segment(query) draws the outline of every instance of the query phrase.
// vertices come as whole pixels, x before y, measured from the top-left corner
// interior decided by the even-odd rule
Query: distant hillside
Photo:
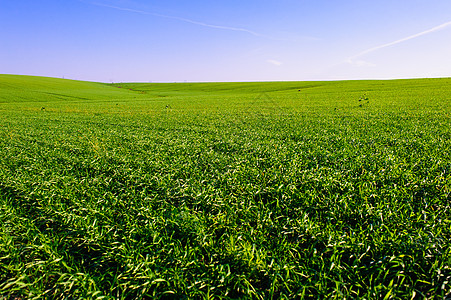
[[[0,74],[0,103],[21,102],[36,102],[86,100],[94,100],[112,98],[122,98],[125,96],[130,95],[130,91],[118,89],[110,85],[99,83],[54,78],[18,75],[4,75]]]
[[[449,108],[449,98],[451,87],[451,78],[384,80],[317,81],[289,82],[230,82],[208,83],[118,83],[112,84],[43,77],[16,75],[0,75],[0,103],[28,103],[25,107],[31,107],[34,102],[35,109],[46,103],[52,102],[52,108],[61,105],[84,105],[83,109],[116,111],[122,109],[135,112],[140,111],[147,111],[169,107],[176,109],[207,109],[228,108],[241,110],[261,98],[272,101],[277,99],[279,106],[296,108],[323,105],[330,107],[353,107],[362,104],[358,101],[362,96],[371,98],[372,108],[396,105],[405,109],[425,109],[425,105],[441,109]],[[92,108],[85,105],[89,103],[96,103]],[[115,105],[113,110],[110,105]]]

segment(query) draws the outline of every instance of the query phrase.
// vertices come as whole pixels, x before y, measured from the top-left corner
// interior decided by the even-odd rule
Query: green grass
[[[103,84],[36,77],[0,75],[0,299],[71,298],[121,299],[188,298],[290,299],[294,298],[441,299],[451,292],[451,132],[451,79],[425,79],[381,81],[290,82],[244,83]]]

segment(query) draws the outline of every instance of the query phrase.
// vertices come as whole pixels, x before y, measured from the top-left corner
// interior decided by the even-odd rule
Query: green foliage
[[[231,299],[354,298],[379,299],[442,298],[451,292],[451,266],[450,147],[451,79],[431,79],[380,81],[159,84],[128,83],[112,85],[34,77],[0,75],[0,298],[94,298],[98,299],[173,298]]]

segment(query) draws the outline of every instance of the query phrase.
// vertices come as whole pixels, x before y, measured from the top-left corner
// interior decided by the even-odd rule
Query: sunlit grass
[[[0,296],[28,298],[206,298],[377,298],[442,298],[451,291],[450,145],[451,79],[379,81],[170,84],[103,84],[30,77],[0,75]]]

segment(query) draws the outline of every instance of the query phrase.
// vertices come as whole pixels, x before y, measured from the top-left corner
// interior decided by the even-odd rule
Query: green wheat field
[[[279,82],[247,83],[122,83],[108,84],[29,76],[0,75],[0,299],[372,299],[444,299],[451,291],[451,78],[374,81]]]

